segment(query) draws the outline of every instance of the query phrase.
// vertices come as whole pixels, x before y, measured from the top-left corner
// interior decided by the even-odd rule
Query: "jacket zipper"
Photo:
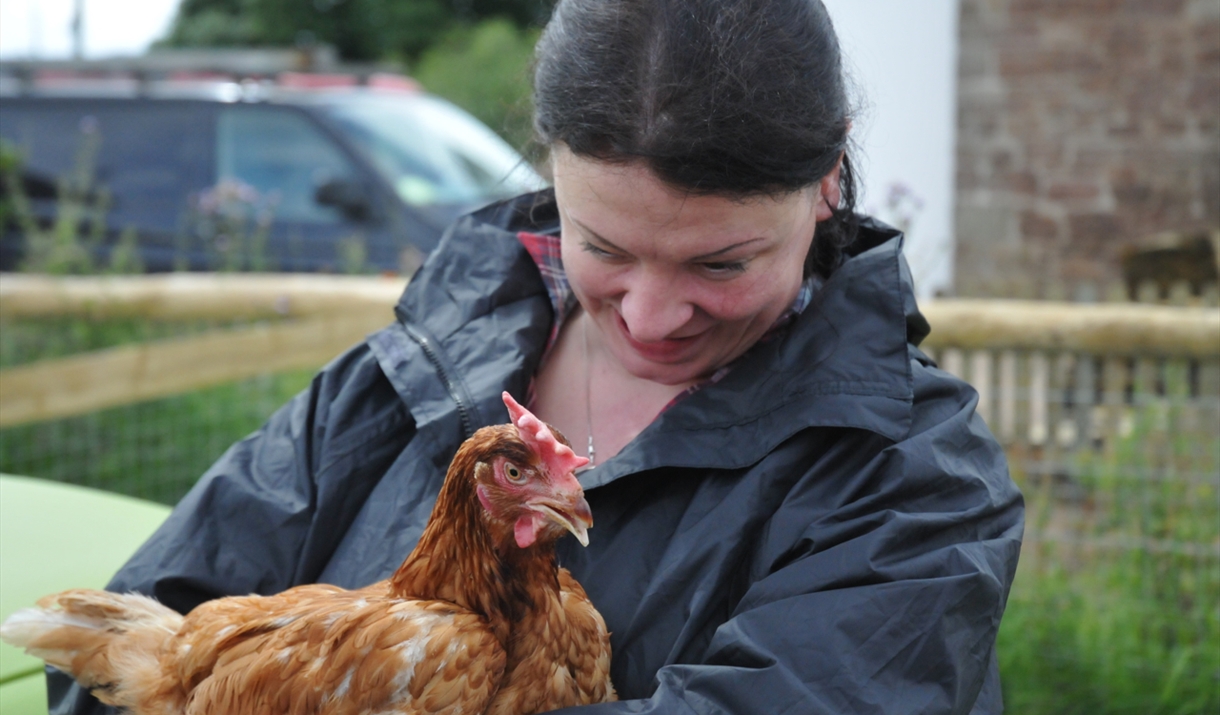
[[[428,360],[436,370],[457,408],[466,439],[470,438],[474,432],[471,408],[464,397],[465,391],[450,374],[441,358],[433,340],[429,336],[405,321],[399,316],[400,322],[409,336],[420,346]]]

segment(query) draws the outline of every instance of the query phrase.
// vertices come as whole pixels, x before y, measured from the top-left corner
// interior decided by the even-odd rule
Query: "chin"
[[[713,373],[714,369],[700,369],[700,365],[687,362],[668,364],[653,362],[632,354],[628,360],[622,361],[626,370],[635,377],[670,386],[681,386],[702,381]]]

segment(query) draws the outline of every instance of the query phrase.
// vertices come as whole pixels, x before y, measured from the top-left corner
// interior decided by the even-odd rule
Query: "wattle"
[[[537,537],[541,524],[537,523],[543,518],[540,514],[533,513],[520,516],[514,524],[514,534],[517,545],[523,549],[528,547],[533,544]]]

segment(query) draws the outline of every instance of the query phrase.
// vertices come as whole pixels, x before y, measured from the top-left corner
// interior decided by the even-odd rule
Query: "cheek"
[[[724,320],[763,317],[774,319],[795,300],[804,278],[804,261],[811,241],[795,241],[784,248],[782,252],[770,257],[760,265],[752,266],[749,272],[731,284],[732,288],[721,292],[716,309]],[[715,296],[709,296],[709,306],[715,300]]]
[[[476,487],[476,493],[481,504],[486,511],[495,513],[494,506],[492,500],[488,494],[486,486],[481,484]]]
[[[564,271],[572,288],[579,294],[591,295],[602,292],[602,285],[605,281],[605,277],[599,273],[594,266],[589,265],[590,261],[587,256],[578,256],[570,258],[565,253],[564,264]]]
[[[624,289],[622,277],[624,273],[623,269],[607,265],[584,252],[578,250],[574,252],[564,251],[564,270],[571,287],[582,300],[611,300],[621,295]]]
[[[761,318],[773,319],[793,301],[800,285],[801,271],[756,270],[730,283],[711,284],[701,291],[695,302],[702,310],[718,320],[729,322],[750,321]]]
[[[476,488],[476,494],[484,510],[496,519],[507,519],[514,518],[519,513],[521,506],[531,495],[526,488],[510,484],[501,479],[497,479],[491,484],[479,484]]]

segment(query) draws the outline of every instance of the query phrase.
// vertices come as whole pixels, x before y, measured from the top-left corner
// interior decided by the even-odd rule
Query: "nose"
[[[692,319],[695,307],[683,297],[679,279],[659,271],[644,269],[634,276],[621,298],[620,312],[632,337],[641,342],[656,342],[671,337]]]

